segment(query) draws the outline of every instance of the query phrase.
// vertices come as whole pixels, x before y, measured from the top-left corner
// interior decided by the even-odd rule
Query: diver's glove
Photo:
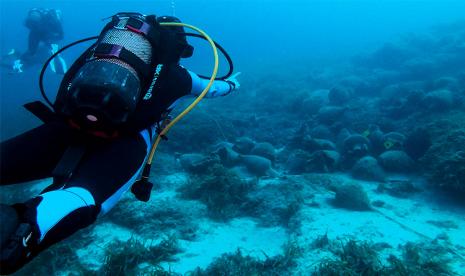
[[[11,56],[15,54],[16,52],[17,51],[13,48],[11,49],[10,50],[7,54],[7,56]]]
[[[52,44],[50,45],[51,49],[51,53],[52,55],[56,53],[58,50],[58,45],[56,44]]]
[[[23,64],[21,60],[19,59],[18,59],[14,61],[12,68],[14,72],[21,73],[23,72]]]
[[[238,72],[228,78],[224,80],[233,87],[232,88],[231,90],[238,90],[240,88],[240,84],[237,79],[237,75],[238,77],[241,73],[242,72]]]

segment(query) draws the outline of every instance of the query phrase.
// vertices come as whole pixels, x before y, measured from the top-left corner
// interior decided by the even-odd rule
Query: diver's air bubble
[[[96,116],[92,115],[87,115],[86,118],[90,121],[94,122],[98,121],[98,118]]]

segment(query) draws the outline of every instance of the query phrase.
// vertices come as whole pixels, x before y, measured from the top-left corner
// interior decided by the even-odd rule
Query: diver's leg
[[[23,204],[15,206],[22,220],[26,222],[31,227],[31,236],[27,248],[21,248],[20,258],[13,258],[19,254],[12,255],[13,262],[7,259],[0,260],[3,267],[10,273],[18,269],[40,252],[51,245],[71,235],[80,229],[88,226],[94,222],[98,215],[103,215],[113,207],[124,192],[128,190],[138,177],[143,167],[146,156],[151,143],[150,131],[144,131],[139,134],[128,137],[123,137],[111,142],[105,142],[91,145],[69,181],[61,188],[43,193]]]
[[[34,31],[30,31],[28,39],[28,49],[26,53],[23,55],[27,55],[27,57],[30,57],[36,54],[40,41],[41,40],[40,37],[39,33]]]
[[[72,140],[74,130],[61,123],[47,123],[1,143],[0,146],[0,185],[6,185],[50,177],[53,170]]]

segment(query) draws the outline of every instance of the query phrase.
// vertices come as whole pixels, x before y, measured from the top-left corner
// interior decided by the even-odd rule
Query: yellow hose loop
[[[177,26],[186,27],[192,29],[196,31],[206,38],[213,50],[214,58],[214,68],[209,83],[199,96],[197,97],[195,101],[190,104],[187,108],[168,124],[159,134],[151,149],[149,157],[147,161],[147,165],[151,165],[154,154],[160,141],[162,136],[166,134],[171,128],[175,124],[194,108],[204,97],[208,92],[212,85],[216,77],[218,71],[219,61],[217,49],[213,41],[205,32],[198,28],[192,25],[181,23],[164,22],[159,25],[166,26]]]

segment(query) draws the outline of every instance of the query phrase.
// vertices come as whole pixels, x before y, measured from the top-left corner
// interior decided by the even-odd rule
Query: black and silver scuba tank
[[[160,63],[158,58],[160,43],[160,28],[155,16],[144,16],[132,13],[125,13],[113,16],[112,21],[106,25],[99,36],[98,41],[92,46],[75,62],[62,81],[54,107],[57,112],[67,117],[72,125],[85,130],[103,132],[108,134],[117,130],[126,123],[131,114],[136,110],[138,103],[149,84],[156,65]]]

